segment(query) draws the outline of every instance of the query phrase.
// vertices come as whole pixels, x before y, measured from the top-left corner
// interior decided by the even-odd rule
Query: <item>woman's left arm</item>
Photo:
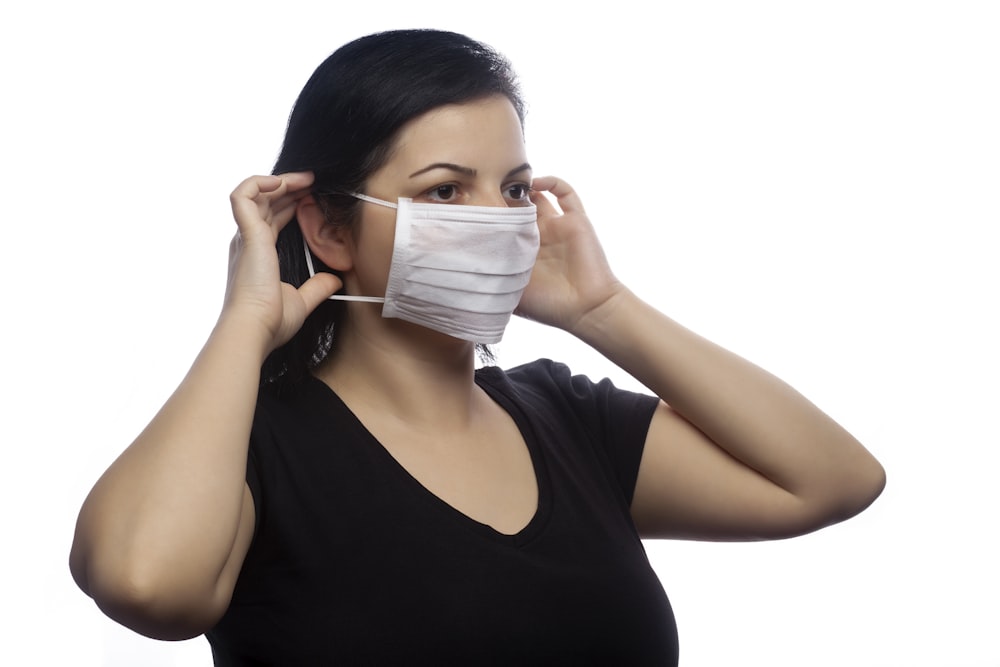
[[[632,505],[632,515],[642,536],[719,540],[775,539],[805,533],[851,517],[869,505],[883,489],[886,477],[882,466],[855,438],[791,387],[762,369],[691,332],[642,301],[613,276],[578,197],[565,182],[547,176],[534,180],[533,190],[551,192],[560,204],[561,215],[546,197],[536,194],[542,243],[531,282],[518,309],[519,314],[564,329],[588,343],[656,393],[662,399],[649,428]]]

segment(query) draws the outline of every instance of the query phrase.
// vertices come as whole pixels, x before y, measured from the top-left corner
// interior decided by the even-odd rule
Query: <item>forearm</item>
[[[614,298],[581,320],[573,332],[642,382],[728,454],[796,496],[810,502],[832,503],[857,494],[870,494],[872,488],[881,486],[882,468],[852,436],[799,393],[769,373],[697,335],[652,308],[625,289]]]
[[[215,595],[214,588],[232,551],[240,522],[244,492],[247,450],[264,350],[252,327],[224,314],[184,380],[148,426],[97,482],[81,511],[71,558],[74,575],[81,586],[100,603],[115,604],[114,598],[124,593],[165,605]]]

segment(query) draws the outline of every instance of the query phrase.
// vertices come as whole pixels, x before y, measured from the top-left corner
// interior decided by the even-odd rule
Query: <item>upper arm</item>
[[[244,487],[240,521],[234,541],[233,547],[219,577],[218,592],[218,618],[222,616],[228,608],[231,597],[255,532],[256,515],[253,497],[248,484]]]
[[[670,407],[661,402],[651,421],[639,469],[631,510],[633,518],[642,538],[665,537],[712,540],[749,540],[787,537],[817,528],[805,505],[796,496],[730,455]]]

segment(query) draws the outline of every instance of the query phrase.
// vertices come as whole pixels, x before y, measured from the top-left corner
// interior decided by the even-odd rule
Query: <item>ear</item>
[[[353,238],[347,225],[328,224],[322,210],[313,195],[308,195],[298,202],[295,215],[305,240],[313,254],[328,267],[337,271],[350,271],[353,267]]]

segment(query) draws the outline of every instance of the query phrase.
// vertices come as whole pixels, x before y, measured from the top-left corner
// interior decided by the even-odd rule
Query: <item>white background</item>
[[[1000,25],[996,3],[955,1],[737,2],[657,3],[276,2],[34,2],[5,8],[0,22],[2,239],[3,448],[0,664],[209,665],[205,639],[170,644],[141,638],[107,620],[71,582],[66,562],[77,509],[95,479],[136,434],[179,381],[211,327],[221,301],[231,223],[226,195],[245,175],[270,171],[292,102],[315,66],[340,44],[371,31],[401,27],[439,27],[465,32],[506,52],[520,72],[527,96],[529,157],[538,174],[555,173],[577,186],[621,279],[666,313],[787,379],[864,441],[888,469],[889,487],[872,508],[852,521],[800,539],[764,544],[648,543],[649,554],[676,609],[685,666],[999,666],[998,433],[998,224],[1000,216]],[[497,350],[505,366],[539,356],[559,357],[581,372],[635,386],[623,373],[563,334],[518,321]]]

